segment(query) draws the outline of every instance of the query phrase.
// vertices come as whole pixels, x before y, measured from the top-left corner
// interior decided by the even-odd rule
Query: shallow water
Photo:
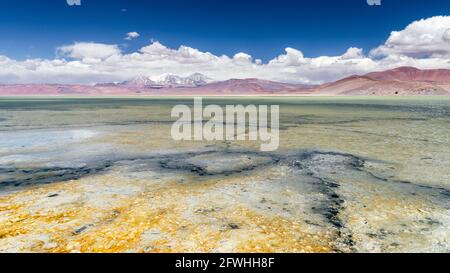
[[[171,108],[178,104],[193,104],[192,99],[92,98],[0,98],[0,252],[334,252],[450,252],[450,99],[446,97],[413,98],[218,98],[204,99],[204,104],[279,104],[281,108],[280,121],[280,150],[270,153],[259,152],[260,143],[244,141],[204,142],[176,142],[171,139]]]

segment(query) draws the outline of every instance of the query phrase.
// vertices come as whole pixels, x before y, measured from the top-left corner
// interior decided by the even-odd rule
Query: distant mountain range
[[[360,76],[353,76],[330,83],[317,86],[284,83],[257,79],[232,79],[224,81],[214,81],[203,74],[197,73],[184,77],[171,74],[166,74],[159,76],[140,76],[127,82],[99,84],[93,86],[81,85],[47,84],[30,84],[0,85],[0,95],[18,96],[23,95],[81,95],[104,96],[137,95],[160,95],[164,96],[177,95],[262,95],[306,95],[329,96],[362,95],[450,95],[450,70],[443,69],[423,70],[411,67],[401,67],[391,70],[371,73]]]
[[[380,96],[387,95],[450,95],[450,70],[439,69],[437,70],[422,70],[411,67],[401,67],[391,70],[371,73],[361,76],[352,76],[335,82],[322,85],[314,89],[313,93],[316,95],[376,95]]]

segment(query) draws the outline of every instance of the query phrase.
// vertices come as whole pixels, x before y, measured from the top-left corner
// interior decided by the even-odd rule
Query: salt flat
[[[2,98],[0,102],[0,252],[372,252],[450,252],[450,212],[448,199],[450,195],[450,99],[446,97],[396,97],[294,98],[287,97],[207,98],[204,103],[225,104],[279,104],[281,108],[280,123],[280,150],[266,154],[259,151],[259,143],[242,141],[214,142],[176,142],[171,139],[170,108],[179,103],[192,104],[192,98],[126,98]]]

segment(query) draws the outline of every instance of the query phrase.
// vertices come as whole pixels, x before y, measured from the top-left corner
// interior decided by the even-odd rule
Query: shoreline
[[[112,99],[167,99],[174,98],[172,99],[186,98],[190,99],[195,97],[214,98],[222,98],[226,99],[233,98],[318,98],[353,99],[362,98],[360,99],[381,98],[399,99],[406,98],[450,98],[450,95],[400,95],[396,96],[388,95],[385,96],[381,95],[375,95],[369,96],[363,95],[343,96],[321,95],[294,95],[290,94],[282,95],[284,94],[270,95],[200,95],[193,94],[191,95],[112,95],[98,96],[82,95],[78,96],[74,95],[66,96],[68,95],[0,95],[0,100],[7,99],[53,99]]]

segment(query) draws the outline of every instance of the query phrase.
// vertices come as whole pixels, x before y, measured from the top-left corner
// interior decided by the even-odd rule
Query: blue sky
[[[169,1],[147,0],[82,0],[82,7],[69,7],[65,0],[1,0],[0,17],[0,54],[20,60],[27,58],[54,58],[56,47],[78,41],[93,41],[103,43],[121,44],[125,51],[133,51],[147,44],[153,38],[172,48],[176,48],[183,44],[219,55],[224,54],[230,55],[242,51],[266,61],[282,53],[286,46],[301,49],[305,55],[312,56],[341,54],[350,46],[371,49],[384,42],[392,30],[400,30],[413,21],[450,12],[450,1],[434,0],[382,0],[382,6],[376,7],[367,5],[366,0],[313,0],[303,1],[271,0],[173,0]],[[136,31],[142,34],[140,38],[130,42],[123,41],[124,33]]]
[[[195,0],[81,0],[81,6],[69,6],[66,0],[0,0],[0,83],[80,83],[87,84],[129,80],[138,76],[156,76],[167,73],[185,76],[198,72],[218,81],[233,78],[258,78],[277,81],[316,84],[335,80],[352,75],[385,70],[403,66],[412,66],[423,69],[442,68],[450,69],[450,0],[381,0],[381,6],[371,6],[364,0]],[[124,39],[129,32],[137,33],[133,39]]]

